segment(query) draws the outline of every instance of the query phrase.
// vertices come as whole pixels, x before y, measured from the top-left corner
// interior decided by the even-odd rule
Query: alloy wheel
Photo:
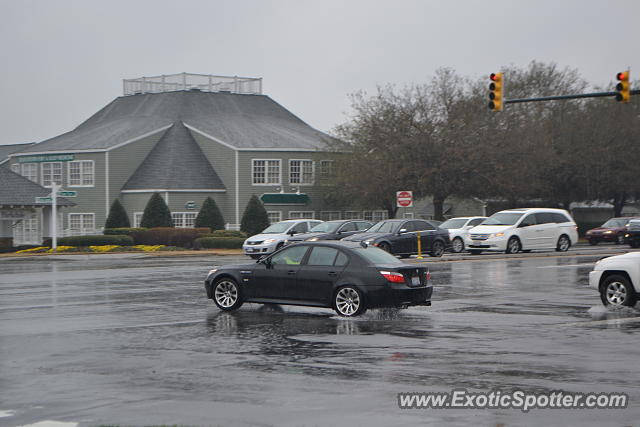
[[[221,307],[225,308],[229,308],[233,306],[238,300],[238,290],[236,284],[231,281],[227,280],[221,280],[216,286],[214,292],[214,297],[216,301]]]
[[[617,306],[625,305],[624,304],[627,298],[627,290],[625,286],[620,282],[615,281],[608,284],[605,292],[606,298],[609,304]]]
[[[459,253],[463,251],[464,249],[464,244],[460,238],[456,237],[452,242],[452,251],[455,253]]]
[[[564,252],[568,250],[570,246],[570,242],[568,238],[566,236],[562,236],[559,238],[558,245],[558,251]]]
[[[338,313],[344,316],[352,316],[357,313],[360,308],[361,304],[361,299],[359,293],[353,288],[346,287],[339,290],[336,295],[335,300],[335,306]]]

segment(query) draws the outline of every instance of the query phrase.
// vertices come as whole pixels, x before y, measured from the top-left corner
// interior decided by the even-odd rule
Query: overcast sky
[[[638,54],[640,1],[631,0],[519,1],[348,1],[309,1],[179,0],[130,1],[102,0],[56,1],[0,0],[0,144],[41,141],[71,130],[122,93],[122,79],[184,72],[263,77],[263,91],[318,130],[328,131],[348,118],[349,94],[361,89],[372,92],[378,84],[401,84],[427,82],[438,67],[451,67],[464,76],[479,77],[498,70],[503,65],[526,66],[532,59],[577,68],[590,83],[603,85],[614,80],[615,73],[630,67],[632,79],[640,77],[640,58]]]

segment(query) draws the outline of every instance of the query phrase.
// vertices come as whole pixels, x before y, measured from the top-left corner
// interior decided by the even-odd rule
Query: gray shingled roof
[[[20,144],[16,144],[0,145],[0,164],[7,160],[10,154],[18,152],[27,148],[36,143],[22,143]]]
[[[191,91],[172,92],[126,96],[117,98],[71,132],[42,142],[25,150],[29,152],[75,150],[108,148],[171,124],[179,120],[213,137],[238,148],[279,148],[326,149],[326,143],[333,139],[328,135],[314,129],[267,96]]]
[[[51,203],[35,203],[35,197],[46,197],[51,193],[50,189],[45,188],[14,172],[5,167],[0,167],[0,181],[3,185],[0,185],[0,206],[42,206],[51,205]],[[72,206],[76,204],[64,198],[57,198],[57,204],[61,206]]]
[[[177,121],[172,127],[168,129],[125,185],[122,190],[147,189],[225,189],[224,185],[202,151],[190,132],[181,121]]]

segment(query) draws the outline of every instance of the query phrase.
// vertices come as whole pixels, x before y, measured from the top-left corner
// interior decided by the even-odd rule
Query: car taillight
[[[429,270],[427,270],[425,274],[426,281],[430,281],[431,279],[431,275]]]
[[[385,277],[387,281],[394,283],[405,283],[405,281],[404,277],[401,273],[395,272],[384,271],[380,271],[381,274]]]

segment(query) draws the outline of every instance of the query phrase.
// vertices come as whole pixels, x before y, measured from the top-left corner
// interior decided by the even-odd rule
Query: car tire
[[[631,307],[635,305],[637,301],[637,296],[633,287],[627,277],[620,275],[609,275],[602,283],[600,287],[600,292],[602,303],[606,306],[624,306]]]
[[[227,277],[223,277],[216,281],[212,288],[212,294],[214,302],[222,311],[230,311],[237,310],[243,303],[243,299],[240,287],[239,286],[234,279]]]
[[[557,242],[556,249],[556,251],[560,252],[564,252],[568,251],[571,246],[571,242],[568,236],[567,236],[563,234],[559,238]]]
[[[284,244],[285,243],[281,242],[277,244],[274,252],[275,252],[281,249],[284,245]]]
[[[455,237],[452,242],[452,252],[455,253],[460,253],[464,251],[465,247],[464,243],[460,237]]]
[[[440,257],[444,254],[445,248],[444,244],[441,240],[437,240],[433,242],[431,250],[429,253],[429,256],[434,257]]]
[[[472,255],[479,255],[484,251],[480,250],[476,250],[472,249],[467,251]]]
[[[594,246],[598,244],[598,241],[594,239],[588,239],[588,241],[589,245]]]
[[[514,254],[520,252],[522,248],[520,241],[517,237],[513,236],[508,240],[507,245],[505,252],[507,254]]]
[[[621,245],[625,243],[625,238],[623,233],[619,233],[617,236],[616,240],[616,244],[619,245]]]
[[[354,317],[363,314],[366,310],[366,305],[362,294],[355,286],[343,286],[334,292],[333,303],[333,307],[337,314],[344,317]]]
[[[389,244],[384,242],[379,244],[378,243],[377,247],[389,253],[391,252],[391,249]]]
[[[411,257],[411,255],[409,254],[402,254],[398,256],[402,259],[406,259]]]

